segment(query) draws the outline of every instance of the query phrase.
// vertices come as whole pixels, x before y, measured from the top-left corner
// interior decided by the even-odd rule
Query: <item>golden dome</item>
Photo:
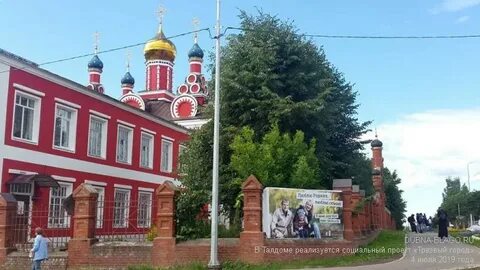
[[[163,32],[161,26],[159,30],[154,38],[148,41],[145,45],[144,49],[144,53],[146,60],[160,59],[174,61],[176,54],[176,48],[174,44],[169,40],[165,36]]]

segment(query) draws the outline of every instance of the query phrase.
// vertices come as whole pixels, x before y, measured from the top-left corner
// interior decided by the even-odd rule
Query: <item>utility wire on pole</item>
[[[211,244],[210,261],[208,265],[209,269],[220,269],[221,267],[218,258],[218,214],[219,206],[218,208],[219,184],[219,140],[220,110],[220,40],[221,36],[220,13],[220,0],[217,0],[216,11],[217,18],[216,25],[216,49],[215,72],[215,87],[214,110],[214,136],[213,159],[212,199],[211,216]]]

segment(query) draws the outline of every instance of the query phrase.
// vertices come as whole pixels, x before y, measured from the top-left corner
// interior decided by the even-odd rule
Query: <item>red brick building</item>
[[[209,120],[201,118],[202,107],[206,104],[207,91],[205,79],[201,72],[203,53],[196,41],[188,55],[191,69],[184,84],[179,87],[178,95],[173,93],[172,76],[176,50],[174,44],[166,38],[160,25],[158,33],[145,45],[146,73],[145,89],[134,93],[135,80],[128,70],[120,83],[124,95],[118,100],[104,94],[104,86],[100,83],[104,65],[96,53],[88,64],[89,80],[87,86],[69,80],[41,68],[35,63],[0,49],[0,181],[1,191],[13,194],[19,202],[18,212],[26,214],[23,221],[30,231],[36,226],[47,228],[47,234],[69,237],[71,227],[70,217],[65,210],[64,203],[73,190],[82,183],[91,183],[99,193],[96,226],[98,231],[136,232],[149,229],[152,225],[153,191],[161,183],[168,181],[178,184],[176,171],[179,153],[188,137],[188,128],[197,128]],[[35,215],[44,209],[45,213]]]

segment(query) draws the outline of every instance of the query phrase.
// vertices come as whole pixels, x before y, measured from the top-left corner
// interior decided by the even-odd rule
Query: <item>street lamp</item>
[[[220,40],[221,36],[220,13],[220,0],[216,0],[217,8],[216,13],[217,17],[216,22],[216,44],[215,75],[215,87],[214,110],[214,138],[213,157],[212,180],[212,195],[211,228],[210,260],[208,264],[208,269],[222,269],[218,259],[218,219],[219,175],[219,144],[220,112],[220,53],[221,45]]]

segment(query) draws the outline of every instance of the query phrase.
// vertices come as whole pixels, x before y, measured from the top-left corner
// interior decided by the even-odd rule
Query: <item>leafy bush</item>
[[[157,229],[155,225],[153,225],[148,232],[146,238],[149,241],[153,241],[156,236],[157,238]]]

